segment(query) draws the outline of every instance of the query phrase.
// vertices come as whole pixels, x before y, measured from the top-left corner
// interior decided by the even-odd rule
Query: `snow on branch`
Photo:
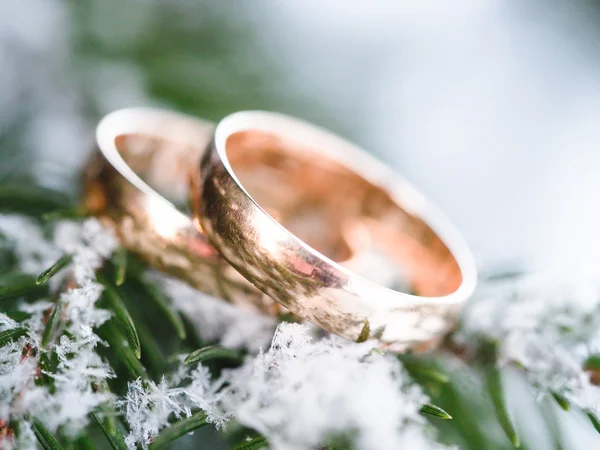
[[[497,344],[499,364],[515,363],[524,368],[527,376],[541,396],[553,393],[560,394],[579,407],[596,413],[600,412],[600,388],[592,383],[592,373],[586,370],[585,363],[590,357],[600,354],[600,284],[599,280],[577,279],[567,281],[540,275],[534,275],[512,280],[489,283],[482,288],[463,316],[460,329],[455,336],[455,341],[467,348],[472,348],[482,341],[491,341]]]

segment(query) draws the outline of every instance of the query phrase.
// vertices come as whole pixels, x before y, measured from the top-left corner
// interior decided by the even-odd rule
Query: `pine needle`
[[[44,450],[62,450],[63,448],[58,442],[58,441],[43,425],[37,418],[33,418],[31,423],[33,431],[37,439]]]
[[[430,403],[425,403],[422,407],[420,411],[423,414],[430,415],[441,419],[448,420],[453,417],[440,407]]]
[[[150,450],[156,450],[163,449],[182,436],[200,428],[207,424],[206,420],[207,416],[204,412],[197,412],[189,417],[178,421],[172,424],[161,432],[154,440],[149,447]]]
[[[507,409],[504,396],[500,371],[494,367],[487,371],[486,379],[489,392],[496,412],[497,418],[501,427],[515,448],[520,448],[520,440]]]
[[[600,433],[600,420],[596,415],[596,414],[590,411],[587,411],[587,415],[596,431],[599,433]]]
[[[128,259],[127,252],[124,248],[121,247],[115,251],[112,258],[112,262],[115,267],[115,282],[116,286],[121,286],[125,281],[126,276]]]
[[[97,330],[99,336],[109,344],[115,355],[125,366],[133,377],[136,378],[140,377],[144,379],[148,379],[148,374],[145,368],[136,356],[130,347],[127,341],[111,319]]]
[[[15,328],[13,329],[7,330],[0,332],[0,348],[4,346],[10,342],[17,339],[22,336],[26,335],[27,331],[23,328]]]
[[[257,436],[255,437],[233,446],[231,450],[255,450],[266,447],[268,446],[268,442],[266,438],[262,436]]]
[[[63,256],[55,263],[49,268],[40,274],[36,280],[36,284],[41,285],[39,284],[44,284],[53,276],[72,262],[72,256],[67,254]]]
[[[363,327],[356,341],[358,343],[364,342],[368,340],[369,339],[371,330],[370,329],[370,325],[368,320],[365,320]]]
[[[568,399],[562,395],[554,392],[551,394],[557,403],[563,410],[568,411],[570,410],[570,403]]]
[[[92,415],[100,427],[102,431],[110,445],[113,450],[129,450],[125,442],[125,439],[118,426],[115,433],[111,433],[104,420],[99,417],[97,413],[93,412]]]
[[[39,294],[41,295],[47,293],[47,288],[40,286],[36,283],[36,277],[28,274],[20,273],[18,274],[12,274],[3,276],[0,280],[0,300],[8,300],[31,294]]]
[[[114,313],[114,317],[120,330],[127,340],[132,351],[138,359],[141,357],[141,349],[138,335],[133,320],[119,294],[115,288],[109,284],[105,278],[101,275],[98,275],[98,280],[103,284],[104,288],[103,297],[106,301],[110,309]]]
[[[236,363],[241,363],[243,360],[243,354],[238,351],[226,348],[215,346],[206,346],[191,353],[185,358],[184,363],[188,365],[217,359],[230,361]]]
[[[53,338],[59,326],[62,315],[64,308],[63,302],[57,301],[50,315],[42,336],[41,344],[42,348],[46,348]]]
[[[163,314],[165,319],[169,321],[175,330],[179,338],[182,340],[186,339],[186,333],[185,326],[181,317],[178,312],[174,309],[169,300],[166,296],[158,287],[144,279],[143,274],[132,274],[131,278],[135,278],[135,285],[154,303]]]
[[[600,355],[594,355],[592,356],[591,356],[586,360],[584,364],[584,368],[585,370],[594,371],[600,371]]]

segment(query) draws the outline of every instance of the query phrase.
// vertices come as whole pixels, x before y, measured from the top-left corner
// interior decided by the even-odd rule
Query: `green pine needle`
[[[56,438],[48,431],[38,419],[33,418],[31,423],[33,431],[37,439],[44,450],[62,450],[63,448],[58,442]]]
[[[49,268],[40,274],[36,280],[36,284],[41,285],[39,284],[44,284],[53,276],[72,262],[72,256],[67,254],[63,256],[55,263]]]
[[[73,443],[73,449],[76,450],[96,450],[96,447],[93,442],[91,438],[88,434],[84,434],[80,436]]]
[[[93,412],[92,415],[100,427],[103,433],[110,445],[113,450],[129,450],[125,442],[125,439],[122,433],[118,427],[116,428],[115,433],[111,433],[105,421],[100,418],[97,413]]]
[[[585,361],[584,366],[585,370],[589,370],[592,371],[596,370],[600,371],[600,355],[595,355],[591,356]]]
[[[6,345],[10,342],[18,338],[27,334],[27,331],[23,328],[16,328],[7,330],[0,332],[0,348]]]
[[[369,339],[371,330],[370,329],[370,324],[368,320],[365,320],[363,327],[357,339],[356,340],[357,343],[365,342]]]
[[[15,184],[9,185],[5,184],[0,186],[0,211],[18,212],[32,215],[36,215],[63,208],[69,203],[68,198],[65,194],[37,186],[26,184]]]
[[[453,419],[451,415],[441,408],[435,405],[430,403],[425,403],[422,407],[420,411],[423,414],[430,415],[442,419],[446,420]]]
[[[184,362],[187,366],[195,363],[218,359],[230,361],[236,363],[241,363],[243,360],[243,354],[238,351],[226,348],[215,346],[206,346],[191,353],[185,358]]]
[[[200,428],[207,424],[205,412],[197,412],[189,417],[178,421],[172,424],[161,432],[154,440],[149,447],[150,450],[158,450],[166,447],[182,436]]]
[[[557,403],[563,410],[568,411],[570,410],[570,403],[568,399],[562,395],[554,392],[551,394]]]
[[[69,219],[73,220],[77,219],[81,219],[87,216],[88,213],[85,208],[78,206],[74,207],[62,208],[42,214],[41,218],[45,222],[55,221],[63,219]]]
[[[266,438],[262,436],[257,436],[249,440],[244,441],[234,446],[233,446],[231,450],[255,450],[266,447],[268,446],[268,442]]]
[[[128,259],[127,252],[124,248],[118,248],[114,253],[112,258],[112,262],[115,267],[115,282],[116,286],[121,286],[125,281],[126,276]]]
[[[55,335],[61,320],[64,307],[63,303],[59,300],[55,305],[50,315],[42,336],[41,344],[42,348],[46,348],[52,340]]]
[[[600,420],[596,415],[596,414],[591,411],[587,411],[587,415],[596,431],[599,433],[600,433]]]
[[[499,424],[515,448],[520,448],[520,440],[513,424],[510,416],[506,407],[500,371],[494,367],[493,369],[488,370],[486,379],[488,388],[496,413]]]
[[[143,351],[143,360],[145,365],[155,374],[163,374],[167,368],[166,359],[155,338],[155,335],[144,321],[137,321],[136,326],[137,331]]]
[[[158,287],[144,279],[143,275],[139,274],[131,274],[132,278],[135,276],[136,287],[138,287],[158,308],[163,314],[165,319],[169,321],[175,330],[179,338],[182,340],[186,339],[186,333],[185,326],[181,317],[177,311],[172,306],[169,300],[165,295]]]
[[[132,318],[119,294],[115,288],[109,284],[103,276],[98,275],[98,280],[103,284],[104,288],[103,296],[112,312],[120,330],[124,335],[132,351],[138,359],[141,357],[141,348],[138,335]]]
[[[428,383],[441,384],[447,384],[450,380],[446,374],[435,368],[428,365],[419,359],[409,357],[405,355],[400,355],[399,358],[403,365],[413,378],[416,378]]]
[[[146,379],[148,378],[148,374],[145,368],[131,349],[126,340],[112,320],[109,320],[97,330],[99,336],[108,343],[117,358],[122,362],[133,377],[137,379],[139,377]]]
[[[3,276],[0,280],[0,300],[8,300],[35,293],[42,295],[47,293],[47,288],[36,283],[36,277],[28,274],[20,273],[18,274],[12,274]]]

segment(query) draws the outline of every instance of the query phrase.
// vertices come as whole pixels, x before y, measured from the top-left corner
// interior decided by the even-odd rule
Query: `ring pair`
[[[394,351],[429,348],[453,325],[459,310],[476,285],[476,268],[469,248],[451,223],[413,187],[380,162],[347,141],[323,129],[291,117],[262,111],[235,112],[214,124],[182,114],[157,109],[131,108],[110,113],[97,127],[97,150],[86,169],[86,207],[113,225],[124,246],[159,269],[183,279],[200,290],[233,303],[278,316],[290,312],[329,331],[355,341],[378,338],[380,346]]]

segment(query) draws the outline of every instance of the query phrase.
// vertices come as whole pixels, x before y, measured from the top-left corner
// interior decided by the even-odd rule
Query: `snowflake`
[[[233,413],[239,422],[257,430],[266,436],[273,448],[302,449],[317,446],[329,437],[350,432],[355,436],[357,448],[371,448],[386,449],[409,448],[435,449],[444,448],[433,440],[426,431],[426,423],[418,412],[427,399],[418,386],[413,384],[394,357],[374,352],[374,344],[369,342],[358,344],[332,336],[317,341],[312,338],[308,327],[297,324],[280,324],[274,336],[269,350],[253,358],[248,358],[241,368],[227,372],[224,380],[227,384],[223,394],[222,404]]]
[[[25,328],[28,334],[0,348],[0,419],[7,421],[14,417],[36,416],[52,432],[60,428],[67,434],[74,435],[87,425],[90,412],[100,405],[112,399],[112,394],[93,389],[93,384],[114,376],[112,369],[94,350],[101,341],[92,329],[110,318],[110,313],[96,308],[95,304],[101,294],[101,285],[94,283],[95,271],[116,247],[116,239],[111,231],[103,228],[97,220],[89,219],[82,224],[66,221],[59,222],[55,228],[53,240],[46,240],[39,227],[29,220],[19,216],[0,215],[0,229],[13,246],[18,259],[20,271],[38,273],[50,266],[63,254],[71,254],[74,258],[69,270],[64,270],[52,279],[51,288],[52,293],[70,273],[74,274],[78,286],[62,293],[58,301],[63,304],[65,311],[63,327],[69,333],[48,348],[59,358],[56,372],[41,372],[53,379],[53,392],[47,386],[35,384],[40,364],[39,358],[45,351],[41,346],[41,337],[46,325],[46,316],[55,303],[44,300],[20,304],[19,310],[29,316],[18,325]],[[32,447],[28,443],[31,436],[29,425],[25,419],[19,448]],[[2,313],[0,317],[0,331],[15,328],[17,323]]]
[[[600,412],[600,389],[591,383],[589,373],[584,370],[584,363],[588,357],[598,352],[600,348],[600,335],[597,330],[600,326],[600,284],[594,280],[557,281],[550,277],[535,275],[516,280],[491,283],[480,289],[478,297],[473,301],[463,316],[461,328],[455,337],[457,342],[468,347],[482,339],[498,342],[500,364],[516,363],[525,368],[529,380],[537,388],[540,399],[549,393],[557,393],[563,395],[574,404],[582,408]]]

